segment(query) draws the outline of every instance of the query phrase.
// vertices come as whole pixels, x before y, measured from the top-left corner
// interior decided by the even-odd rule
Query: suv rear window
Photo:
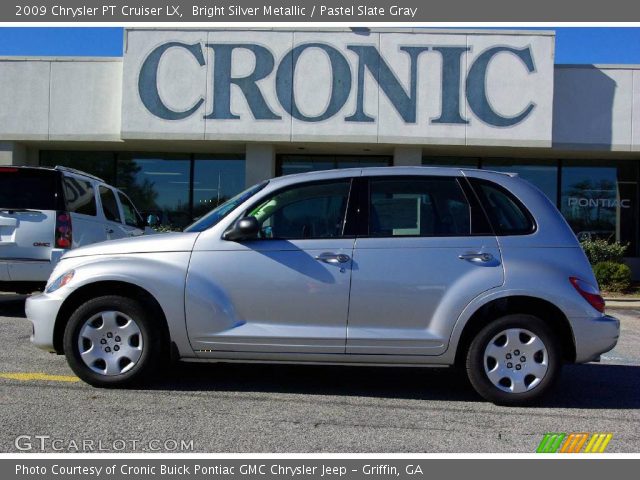
[[[60,184],[60,176],[58,172],[48,170],[10,167],[0,167],[0,208],[4,210],[10,209],[17,210],[23,209],[36,210],[63,210]]]
[[[68,177],[64,176],[64,181],[65,197],[68,211],[75,213],[92,216],[96,216],[96,203],[94,190],[91,182],[72,177]]]
[[[518,200],[504,188],[488,181],[476,179],[470,179],[470,180],[491,223],[496,235],[522,235],[532,233],[535,229],[533,218],[519,200]]]

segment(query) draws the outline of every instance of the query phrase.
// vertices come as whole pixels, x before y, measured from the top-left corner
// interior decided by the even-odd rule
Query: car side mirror
[[[240,219],[225,232],[223,236],[223,239],[231,241],[238,241],[255,239],[260,231],[260,225],[257,219],[253,216],[249,216]]]
[[[148,216],[145,224],[151,227],[157,226],[159,223],[159,218],[157,215],[152,214],[148,215]]]

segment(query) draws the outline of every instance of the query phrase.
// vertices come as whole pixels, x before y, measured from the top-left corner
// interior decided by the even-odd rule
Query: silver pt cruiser
[[[168,358],[212,362],[245,361],[400,366],[463,366],[475,390],[488,401],[508,405],[523,404],[539,399],[554,383],[564,362],[590,362],[616,346],[620,322],[604,313],[604,304],[588,261],[567,223],[543,193],[515,175],[477,170],[414,167],[391,167],[326,171],[276,178],[251,187],[201,218],[183,232],[107,242],[70,251],[60,260],[44,292],[27,300],[27,315],[33,324],[33,344],[64,355],[77,376],[96,387],[131,385],[151,376]]]

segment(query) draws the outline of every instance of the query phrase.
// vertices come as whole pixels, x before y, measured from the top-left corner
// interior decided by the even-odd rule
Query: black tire
[[[512,406],[533,404],[539,401],[554,385],[560,373],[562,362],[561,350],[558,341],[544,321],[534,315],[520,314],[511,314],[500,318],[492,322],[479,331],[472,341],[467,352],[466,361],[466,368],[468,377],[475,390],[485,399],[499,405]],[[536,380],[536,384],[526,391],[520,393],[508,392],[493,384],[485,370],[485,350],[493,339],[502,332],[510,329],[525,329],[539,338],[543,343],[547,353],[547,370],[540,380]],[[506,360],[506,354],[504,359],[500,359],[506,369],[510,364],[515,369],[517,364]],[[527,359],[524,355],[513,361],[518,363],[520,358],[525,358],[525,363],[520,364],[522,369],[526,368],[526,361],[535,361],[531,358]],[[509,382],[505,380],[503,388],[509,388]],[[515,370],[511,370],[513,374],[518,375]],[[494,362],[490,357],[488,361]],[[539,353],[536,359],[540,358]]]
[[[115,295],[110,295],[92,299],[81,305],[71,316],[65,328],[63,342],[64,350],[67,361],[73,371],[79,378],[96,387],[128,387],[141,384],[151,379],[156,371],[157,367],[163,364],[163,356],[165,352],[165,340],[160,326],[152,318],[149,314],[150,309],[141,303],[133,299]],[[81,357],[78,341],[80,332],[86,322],[94,316],[105,311],[116,311],[124,314],[134,321],[138,328],[142,337],[140,347],[142,351],[139,358],[131,368],[123,373],[109,375],[98,373],[90,368]]]

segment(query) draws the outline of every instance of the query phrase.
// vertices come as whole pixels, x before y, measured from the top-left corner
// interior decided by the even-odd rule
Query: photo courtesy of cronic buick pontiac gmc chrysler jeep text
[[[465,366],[474,389],[487,400],[502,404],[524,404],[540,398],[556,381],[563,362],[592,362],[616,345],[620,322],[604,313],[604,302],[589,264],[574,234],[553,204],[538,189],[514,175],[477,170],[415,167],[394,167],[326,171],[276,178],[255,186],[227,201],[182,232],[119,240],[72,250],[57,264],[44,293],[27,299],[27,315],[34,327],[32,342],[42,348],[64,354],[77,376],[95,386],[130,385],[150,376],[168,357],[212,362],[249,361],[404,366]]]

